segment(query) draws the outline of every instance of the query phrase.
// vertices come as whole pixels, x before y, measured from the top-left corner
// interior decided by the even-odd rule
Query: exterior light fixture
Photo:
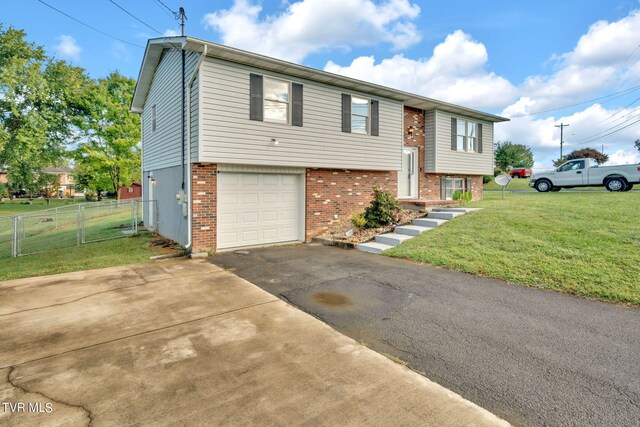
[[[416,131],[416,126],[412,125],[408,127],[407,134],[409,136],[413,136],[415,129]]]

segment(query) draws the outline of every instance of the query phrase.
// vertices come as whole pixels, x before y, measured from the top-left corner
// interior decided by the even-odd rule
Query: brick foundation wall
[[[322,233],[329,225],[339,220],[349,217],[355,211],[362,211],[369,204],[373,187],[377,185],[391,191],[393,195],[397,195],[397,171],[370,171],[323,169],[307,169],[306,176],[305,222],[306,226],[305,233],[307,240]]]
[[[440,177],[470,178],[473,178],[473,200],[482,200],[483,195],[482,191],[483,187],[482,176],[458,174],[433,174],[424,172],[425,164],[425,144],[434,143],[436,142],[425,140],[425,118],[423,110],[404,106],[404,147],[418,147],[418,168],[419,172],[418,199],[435,200],[441,200]],[[413,127],[413,133],[408,133],[410,127]]]
[[[216,232],[217,202],[217,164],[211,164],[193,163],[192,168],[191,199],[192,201],[192,252],[208,252],[216,249]]]

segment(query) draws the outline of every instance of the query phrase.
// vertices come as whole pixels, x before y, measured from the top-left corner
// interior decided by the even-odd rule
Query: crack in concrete
[[[25,394],[34,394],[58,404],[63,405],[68,407],[81,409],[85,413],[88,418],[87,426],[91,426],[94,420],[93,416],[90,410],[85,407],[81,405],[73,404],[48,396],[41,392],[28,390],[28,389],[22,386],[18,385],[15,381],[11,379],[11,375],[15,370],[15,366],[9,366],[7,374],[7,382],[13,387],[21,391]]]
[[[137,272],[136,273],[144,283],[142,283],[114,288],[101,291],[87,295],[71,300],[54,304],[26,309],[7,313],[0,314],[0,317],[8,316],[27,312],[40,310],[48,308],[57,307],[77,302],[95,296],[120,290],[137,287],[167,280],[167,278],[163,278],[155,280],[148,280]],[[199,276],[201,273],[194,273],[192,274],[187,274],[180,277]],[[217,272],[213,272],[212,275],[223,273],[223,271],[219,271]]]

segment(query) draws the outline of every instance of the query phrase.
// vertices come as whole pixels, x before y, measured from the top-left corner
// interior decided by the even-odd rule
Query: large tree
[[[510,141],[498,141],[495,145],[495,163],[496,167],[503,171],[508,171],[514,168],[530,168],[534,166],[533,154],[531,150],[528,146],[521,144],[515,144]]]
[[[141,173],[141,154],[139,146],[141,136],[139,116],[130,112],[129,108],[135,86],[135,80],[123,76],[116,71],[105,78],[98,80],[92,91],[90,110],[82,126],[82,140],[75,153],[77,176],[83,186],[99,193],[107,189],[117,194],[120,187],[130,185],[132,181],[139,180]]]
[[[636,148],[640,151],[640,139],[637,139],[634,144]]]
[[[598,164],[603,164],[609,160],[609,156],[603,153],[596,149],[592,148],[583,148],[581,149],[577,149],[571,152],[565,156],[554,161],[554,166],[559,166],[565,162],[570,160],[586,158],[590,158],[595,159]]]
[[[25,32],[10,27],[6,29],[0,22],[0,165],[8,168],[11,188],[15,191],[32,186],[44,167],[63,164],[67,145],[73,142],[77,133],[77,126],[82,120],[87,111],[86,95],[91,83],[84,70],[47,56],[43,47],[27,41]]]

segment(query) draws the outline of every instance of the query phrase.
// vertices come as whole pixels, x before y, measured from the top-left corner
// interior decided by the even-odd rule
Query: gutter
[[[187,105],[186,109],[187,113],[187,121],[186,125],[188,141],[186,148],[186,152],[187,174],[188,172],[186,199],[187,209],[188,240],[186,246],[191,251],[192,241],[192,196],[191,198],[192,176],[191,149],[191,91],[193,83],[207,54],[207,45],[203,44],[203,51],[194,69],[187,86]],[[200,142],[201,135],[198,135],[198,145]]]

